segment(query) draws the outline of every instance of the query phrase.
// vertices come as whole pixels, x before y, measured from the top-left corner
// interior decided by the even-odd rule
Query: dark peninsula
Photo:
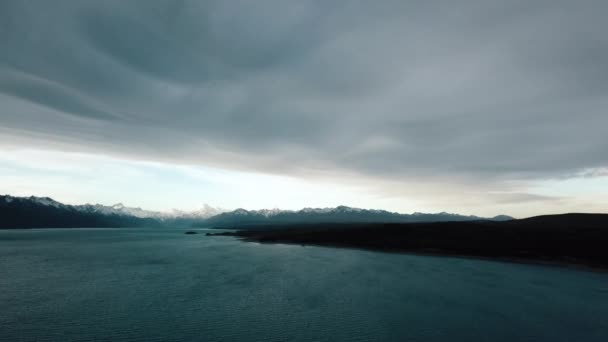
[[[247,241],[263,243],[279,243],[368,249],[387,252],[398,252],[486,258],[528,262],[538,262],[587,266],[595,268],[608,269],[608,214],[565,214],[533,217],[525,219],[500,222],[483,220],[470,222],[400,223],[360,223],[298,224],[263,226],[250,226],[232,227],[237,230],[233,232],[209,233],[207,235],[235,236]]]

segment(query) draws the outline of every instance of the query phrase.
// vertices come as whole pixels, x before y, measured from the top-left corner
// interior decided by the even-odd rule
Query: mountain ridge
[[[232,211],[212,207],[206,204],[200,210],[188,211],[174,210],[170,212],[161,212],[145,210],[138,207],[128,207],[120,203],[110,206],[95,204],[69,205],[57,201],[49,197],[19,197],[7,195],[0,195],[0,228],[5,228],[94,227],[184,226],[209,227],[220,227],[266,224],[303,223],[402,222],[434,222],[488,220],[509,220],[513,218],[504,215],[491,218],[453,214],[444,212],[434,214],[422,213],[404,214],[378,209],[364,209],[342,206],[331,208],[304,208],[300,210],[290,210],[272,209],[250,210],[239,208]]]
[[[514,219],[509,216],[503,215],[487,218],[471,215],[462,215],[444,212],[436,213],[421,213],[405,214],[378,209],[364,209],[345,206],[340,206],[333,208],[305,208],[296,211],[292,210],[267,209],[259,210],[248,210],[240,208],[230,212],[221,213],[206,220],[205,224],[219,227],[268,224],[303,223],[340,223],[377,222],[392,223],[425,222],[470,221],[486,220],[495,221],[506,221]]]

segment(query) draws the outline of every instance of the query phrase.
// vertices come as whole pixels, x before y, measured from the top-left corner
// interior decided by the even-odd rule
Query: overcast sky
[[[401,0],[358,1],[254,0],[181,1],[67,0],[0,0],[0,193],[46,195],[69,203],[96,202],[107,204],[117,202],[154,209],[201,207],[204,202],[228,208],[332,206],[341,204],[401,211],[446,211],[481,215],[510,214],[518,217],[568,211],[608,212],[608,1],[514,0],[413,1]]]

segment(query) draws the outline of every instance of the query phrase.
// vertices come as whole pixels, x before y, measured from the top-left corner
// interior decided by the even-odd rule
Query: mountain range
[[[47,197],[17,197],[5,195],[0,197],[0,228],[48,228],[59,227],[68,228],[79,227],[83,228],[96,227],[102,228],[127,227],[219,227],[242,227],[259,225],[299,223],[381,223],[434,222],[491,220],[496,221],[510,220],[513,218],[504,215],[488,218],[445,213],[430,214],[424,213],[403,214],[381,210],[360,209],[343,206],[332,208],[307,208],[297,211],[275,209],[269,210],[252,210],[238,209],[230,211],[205,205],[201,209],[189,212],[176,210],[169,212],[159,212],[129,207],[119,204],[108,206],[97,204],[73,205],[64,204]]]
[[[218,214],[209,218],[203,223],[207,226],[224,227],[236,226],[241,227],[251,225],[286,224],[301,223],[402,223],[425,222],[470,221],[488,220],[495,221],[502,221],[514,219],[511,217],[503,215],[487,218],[472,216],[467,216],[443,212],[434,214],[424,213],[403,214],[384,210],[362,209],[343,206],[332,208],[305,208],[299,211],[279,210],[251,210],[239,209]]]
[[[119,203],[111,206],[106,206],[98,204],[70,205],[61,203],[48,197],[18,197],[5,195],[0,197],[0,228],[47,228],[62,227],[67,228],[80,227],[84,228],[95,227],[104,228],[129,227],[191,226],[195,223],[199,223],[212,216],[217,215],[225,210],[204,205],[201,209],[190,212],[175,210],[168,212],[159,212],[129,207]]]

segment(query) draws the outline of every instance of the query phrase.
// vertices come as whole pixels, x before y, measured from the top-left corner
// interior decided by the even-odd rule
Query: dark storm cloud
[[[317,170],[336,170],[412,180],[421,177],[503,179],[558,176],[607,165],[608,83],[607,1],[344,1],[336,2],[320,1],[35,1],[7,0],[0,2],[0,99],[3,130],[63,142],[75,150],[85,146],[107,153],[289,173]]]

